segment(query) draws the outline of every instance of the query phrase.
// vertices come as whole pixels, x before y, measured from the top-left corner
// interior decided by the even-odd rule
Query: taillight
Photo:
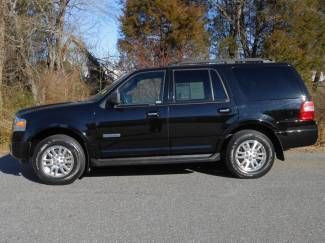
[[[314,102],[312,101],[306,101],[301,104],[299,119],[305,121],[307,121],[314,120],[315,116],[315,109]]]

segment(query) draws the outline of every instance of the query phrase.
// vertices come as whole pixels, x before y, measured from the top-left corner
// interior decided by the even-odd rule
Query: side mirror
[[[114,107],[115,105],[119,105],[121,103],[120,99],[120,95],[118,91],[115,90],[114,92],[110,94],[108,98],[106,103],[106,107]]]

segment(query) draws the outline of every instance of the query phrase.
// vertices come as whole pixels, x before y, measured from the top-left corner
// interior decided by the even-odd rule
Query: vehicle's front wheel
[[[274,162],[275,154],[273,145],[270,139],[262,133],[254,130],[243,130],[234,134],[228,144],[226,154],[226,164],[231,173],[237,177],[242,178],[257,178],[262,176],[266,174],[271,168]]]
[[[38,143],[34,151],[34,155],[32,161],[33,168],[36,174],[43,183],[48,184],[60,185],[67,184],[71,183],[81,176],[84,171],[86,161],[85,154],[81,145],[73,138],[69,136],[63,135],[54,135],[49,137],[48,137]]]

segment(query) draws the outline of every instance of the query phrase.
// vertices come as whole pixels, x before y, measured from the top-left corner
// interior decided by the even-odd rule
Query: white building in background
[[[319,78],[318,85],[325,86],[325,74],[324,72],[320,72],[320,76]],[[317,72],[316,71],[312,71],[312,80],[315,80]]]

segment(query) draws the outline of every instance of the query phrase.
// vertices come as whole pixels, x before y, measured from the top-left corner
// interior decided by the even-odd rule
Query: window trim
[[[171,104],[181,105],[192,104],[198,104],[219,103],[225,103],[230,102],[229,96],[227,90],[221,77],[218,71],[213,68],[209,67],[205,67],[207,68],[187,68],[173,69],[172,71],[172,75],[171,79],[172,83],[172,95]],[[208,72],[210,87],[212,100],[197,100],[181,101],[177,101],[176,98],[176,91],[175,76],[175,72],[178,71],[196,71],[198,70],[207,70]],[[220,80],[221,83],[227,98],[223,100],[220,99],[216,100],[213,87],[213,83],[211,74],[211,70],[215,72]]]
[[[133,78],[139,75],[146,74],[146,73],[161,72],[163,73],[162,85],[161,96],[160,94],[161,103],[159,104],[155,103],[141,104],[119,104],[114,107],[118,108],[137,107],[147,107],[163,105],[165,103],[164,98],[165,87],[166,77],[166,69],[162,69],[160,70],[156,70],[144,71],[136,72],[129,77],[118,86],[115,90],[120,94],[120,88],[121,88],[128,83],[127,82],[131,80]]]
[[[221,76],[217,70],[213,68],[209,68],[211,69],[209,70],[211,83],[213,84],[212,76],[211,75],[211,71],[214,71],[217,75],[220,81],[223,88],[223,90],[226,96],[226,99],[218,99],[218,101],[214,95],[214,101],[218,102],[222,102],[222,103],[231,101],[230,100],[229,95],[223,80]]]

